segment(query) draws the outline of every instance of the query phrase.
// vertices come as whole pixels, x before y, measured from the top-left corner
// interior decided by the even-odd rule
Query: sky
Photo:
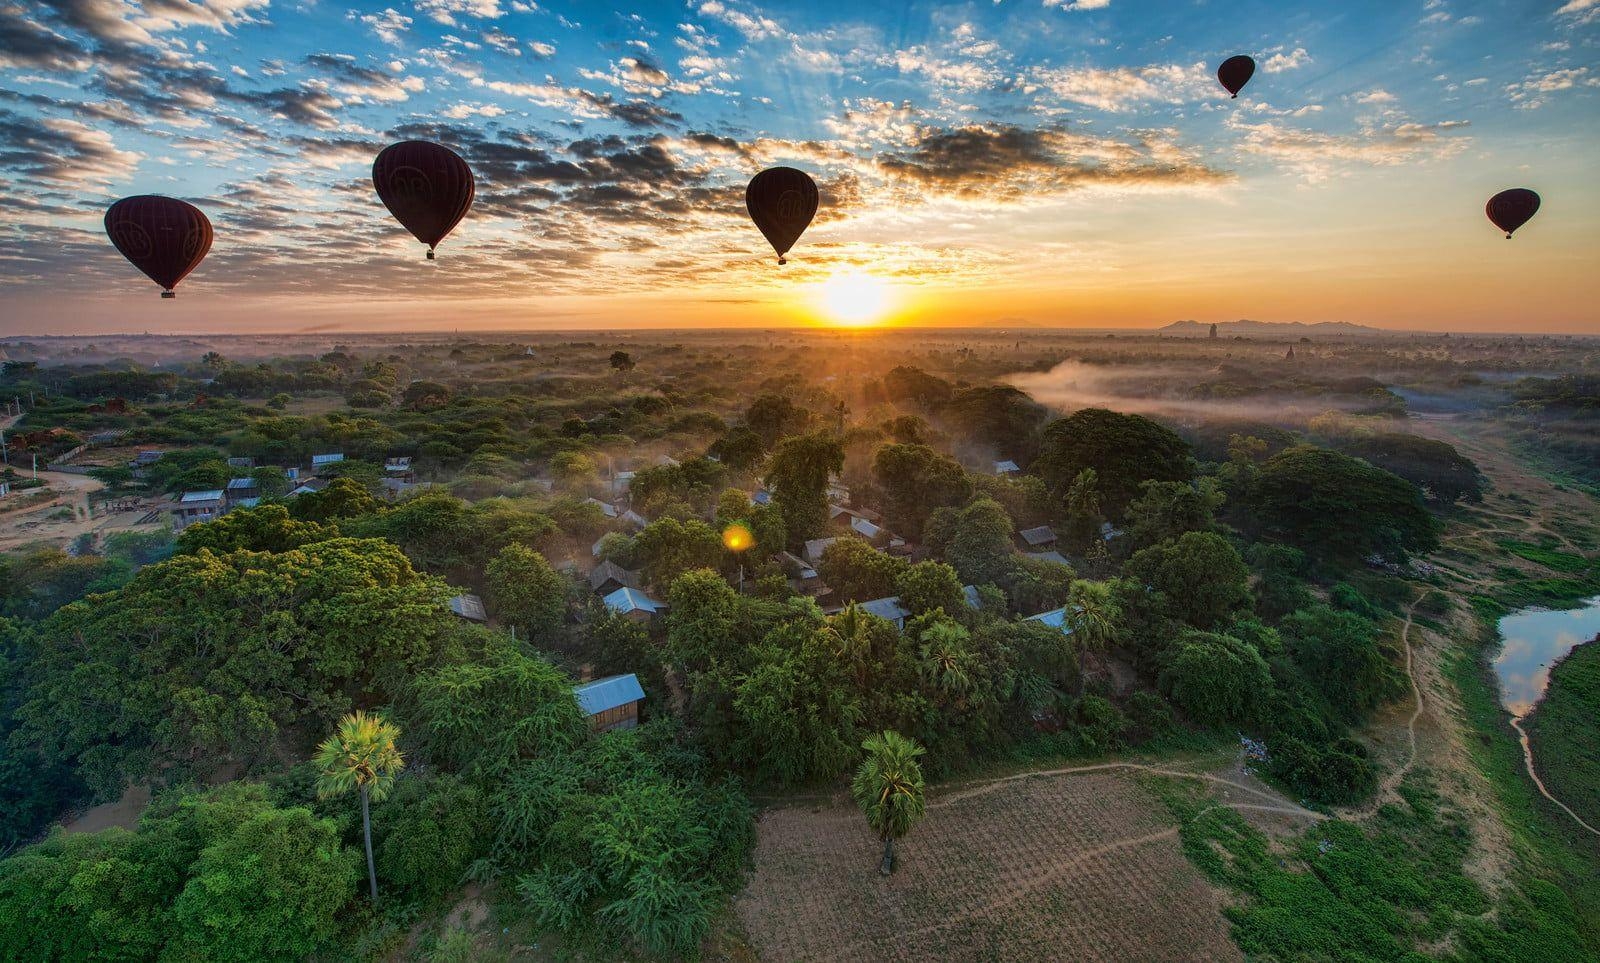
[[[136,332],[472,330],[869,323],[1019,327],[1154,327],[1176,320],[1344,321],[1417,330],[1600,333],[1600,0],[1364,0],[1311,4],[1272,0],[985,0],[973,3],[702,0],[605,4],[537,0],[0,0],[0,335]],[[370,182],[371,160],[387,143],[431,139],[460,152],[476,173],[477,200],[433,261],[385,211]],[[100,218],[115,198],[148,192],[183,198],[207,212],[217,237],[208,257],[168,301],[108,244]],[[821,191],[820,213],[782,268],[744,213],[743,187],[760,168],[782,164],[811,172]],[[1540,214],[1509,243],[1483,216],[1485,199],[1505,187],[1531,187],[1544,197]],[[1216,65],[1237,52],[1254,56],[1260,69],[1236,101],[1215,80]]]

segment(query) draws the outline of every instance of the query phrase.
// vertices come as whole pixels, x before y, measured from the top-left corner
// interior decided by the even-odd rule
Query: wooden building
[[[630,674],[612,676],[580,684],[574,687],[574,694],[581,708],[589,718],[592,728],[596,731],[632,728],[638,725],[639,708],[645,694],[635,674]]]

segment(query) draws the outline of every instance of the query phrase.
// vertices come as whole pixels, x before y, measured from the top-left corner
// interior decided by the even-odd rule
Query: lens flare
[[[743,523],[733,522],[726,527],[722,534],[723,544],[729,550],[735,552],[743,552],[752,546],[755,540],[751,531]]]

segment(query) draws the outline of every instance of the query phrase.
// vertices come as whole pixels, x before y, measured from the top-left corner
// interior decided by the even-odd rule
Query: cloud
[[[499,4],[499,0],[416,0],[415,7],[417,11],[438,23],[448,26],[459,26],[458,17],[477,19],[497,19],[505,15]]]
[[[1269,57],[1263,64],[1263,70],[1268,73],[1277,73],[1302,67],[1312,62],[1312,58],[1304,47],[1297,47],[1288,53],[1278,52]]]
[[[1600,18],[1600,0],[1569,0],[1555,11],[1556,17],[1570,18],[1571,22],[1577,25],[1586,25]]]
[[[1214,84],[1209,66],[1202,63],[1185,67],[1175,64],[1146,66],[1139,68],[1036,68],[1028,74],[1032,86],[1044,89],[1062,100],[1109,112],[1121,112],[1145,102],[1179,103],[1213,95]]]
[[[1466,121],[1446,121],[1430,124],[1408,122],[1365,128],[1357,135],[1341,135],[1290,127],[1271,122],[1252,124],[1234,119],[1229,125],[1243,133],[1240,150],[1274,159],[1299,172],[1309,181],[1318,182],[1333,176],[1341,164],[1359,164],[1371,166],[1394,166],[1444,158],[1464,151],[1470,142],[1469,138],[1458,136],[1458,132],[1470,124]]]
[[[1044,0],[1044,7],[1056,7],[1069,11],[1088,11],[1108,8],[1112,0]]]
[[[378,38],[389,45],[399,45],[401,34],[406,32],[413,22],[413,18],[402,15],[392,8],[386,8],[381,13],[360,15],[360,22],[368,26]]]
[[[1354,100],[1358,103],[1369,105],[1388,104],[1398,101],[1396,96],[1380,87],[1354,95]]]
[[[697,7],[699,13],[717,20],[737,30],[749,41],[754,41],[787,36],[787,32],[774,20],[759,13],[747,13],[719,0],[706,0]]]
[[[1176,144],[1171,131],[1132,131],[1128,139],[1088,136],[1051,128],[1029,129],[1008,125],[974,125],[957,128],[925,131],[920,139],[904,151],[879,153],[876,167],[893,177],[903,178],[936,193],[997,202],[1010,202],[1037,196],[1062,193],[1090,186],[1157,187],[1196,187],[1217,185],[1232,176],[1205,166]]]
[[[25,8],[14,4],[2,4],[0,8],[0,69],[26,68],[65,72],[85,70],[90,64],[87,53],[75,42],[54,31],[29,16]]]
[[[109,133],[70,119],[29,117],[7,110],[0,110],[0,168],[18,173],[29,179],[84,188],[124,180],[131,176],[143,154],[118,149]]]
[[[1600,87],[1600,77],[1592,74],[1590,68],[1584,67],[1558,69],[1528,76],[1525,80],[1508,85],[1505,89],[1513,103],[1520,109],[1538,109],[1547,102],[1547,95],[1583,87]]]

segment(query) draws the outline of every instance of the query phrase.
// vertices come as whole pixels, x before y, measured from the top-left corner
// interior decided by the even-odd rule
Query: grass
[[[1600,812],[1600,745],[1595,744],[1596,720],[1600,720],[1600,643],[1577,647],[1552,670],[1548,690],[1526,726],[1536,750],[1536,764],[1546,785],[1554,795],[1586,818]]]
[[[1596,562],[1574,554],[1558,551],[1546,546],[1520,541],[1501,541],[1500,546],[1511,554],[1559,573],[1567,574],[1592,573],[1600,572],[1600,562]]]
[[[1461,958],[1521,961],[1596,959],[1579,930],[1579,910],[1550,880],[1527,878],[1495,900],[1466,874],[1463,867],[1471,844],[1466,820],[1445,808],[1425,776],[1413,773],[1400,788],[1403,803],[1387,805],[1363,824],[1330,819],[1289,840],[1281,850],[1233,810],[1213,807],[1205,793],[1170,780],[1152,778],[1149,785],[1179,822],[1182,844],[1191,861],[1214,882],[1235,891],[1240,898],[1226,910],[1237,943],[1249,958],[1399,961],[1415,960],[1447,941]]]

